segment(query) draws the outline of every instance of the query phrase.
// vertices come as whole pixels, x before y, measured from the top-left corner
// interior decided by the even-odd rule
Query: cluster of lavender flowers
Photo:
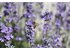
[[[0,13],[0,47],[3,48],[1,47],[6,47],[10,48],[12,47],[17,48],[15,47],[20,48],[26,48],[24,47],[31,48],[59,48],[70,47],[70,40],[69,42],[70,38],[69,39],[70,32],[70,5],[69,5],[70,3],[61,3],[63,2],[54,3],[51,5],[50,3],[48,3],[53,7],[52,8],[49,7],[49,8],[48,7],[48,6],[46,7],[45,7],[46,5],[44,1],[44,3],[42,2],[25,2],[21,3],[9,2],[4,2],[6,3],[1,3],[0,6],[0,10],[1,8]],[[54,6],[56,11],[57,12],[53,12],[53,10],[52,11],[50,10],[49,12],[48,8],[49,9],[53,9],[53,8]],[[23,24],[23,28],[22,26]]]
[[[17,14],[16,6],[15,3],[3,3],[2,6],[2,13],[4,14],[1,14],[0,19],[0,43],[4,43],[2,44],[0,44],[0,47],[14,47],[12,44],[12,40],[14,37],[15,31],[16,33],[18,29],[19,29],[16,23],[18,22],[19,18]],[[20,40],[19,38],[21,37],[18,37],[18,39],[17,38],[16,36],[15,39],[16,40]],[[4,45],[4,46],[1,45],[5,44]]]

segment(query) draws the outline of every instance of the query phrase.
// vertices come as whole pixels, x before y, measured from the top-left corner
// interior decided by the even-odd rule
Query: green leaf
[[[27,42],[25,40],[23,43],[24,48],[29,48],[30,46],[31,45]]]

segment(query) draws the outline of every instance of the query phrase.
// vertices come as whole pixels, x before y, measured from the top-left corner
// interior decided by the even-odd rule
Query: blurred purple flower
[[[55,25],[59,27],[60,25],[61,27],[61,22],[58,18],[57,20],[56,18]]]
[[[52,28],[50,24],[46,23],[45,23],[43,27],[43,30],[46,31],[51,29]]]
[[[70,30],[70,24],[69,22],[66,26],[66,30]]]
[[[10,37],[12,40],[14,37],[14,35],[11,34]]]
[[[11,39],[9,35],[5,35],[7,36],[3,36],[8,40],[12,40]]]
[[[14,30],[19,31],[20,29],[21,28],[17,25],[15,25]]]
[[[9,33],[13,32],[13,31],[12,27],[8,27],[8,31]]]
[[[9,3],[6,2],[4,6],[4,8],[8,9],[12,8],[10,3],[8,2]]]
[[[16,37],[17,42],[18,41],[22,41],[23,39],[20,37]]]
[[[17,17],[13,17],[13,20],[15,23],[19,21],[19,18]]]
[[[33,20],[28,20],[26,23],[27,25],[31,25],[32,27],[33,23]]]
[[[1,30],[2,33],[6,33],[8,30],[9,29],[5,26],[3,26]]]
[[[10,42],[9,41],[5,43],[5,47],[6,46],[10,47]]]
[[[4,42],[4,40],[1,36],[0,38],[0,41],[3,42]]]
[[[44,19],[43,20],[47,21],[45,20],[51,20],[52,18],[52,14],[53,16],[52,12],[47,12],[49,11],[45,12],[45,14],[40,17]]]
[[[10,40],[14,38],[15,37],[11,34],[3,36],[8,40]]]
[[[57,5],[57,10],[61,12],[64,12],[66,9],[67,8],[65,3],[61,2],[59,2],[55,5]]]
[[[9,27],[3,26],[1,30],[2,33],[11,33],[13,31],[12,27]]]
[[[5,20],[10,23],[11,21],[12,23],[13,18],[11,17],[9,17]]]

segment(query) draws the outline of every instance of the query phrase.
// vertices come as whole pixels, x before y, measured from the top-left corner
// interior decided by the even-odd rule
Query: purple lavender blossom
[[[4,10],[4,12],[3,10],[4,16],[8,16],[10,12],[8,10]]]
[[[44,19],[43,20],[47,21],[52,19],[52,14],[53,16],[52,12],[47,12],[49,11],[45,12],[45,14],[40,17]]]
[[[8,30],[9,29],[5,26],[3,26],[1,30],[2,33],[6,33]]]
[[[3,26],[1,30],[2,33],[11,33],[13,31],[11,27],[9,27]]]
[[[6,2],[4,6],[4,8],[8,9],[12,8],[10,3],[8,2],[9,3]]]
[[[3,36],[8,40],[12,40],[11,39],[9,35],[5,35],[7,36]]]
[[[45,23],[43,27],[44,32],[45,31],[48,30],[52,28],[50,24],[46,23]]]
[[[27,25],[33,25],[32,20],[28,20],[30,21],[26,22]]]
[[[12,34],[7,35],[3,36],[8,40],[10,40],[14,38]]]
[[[11,17],[9,17],[5,20],[10,23],[11,21],[12,23],[13,18]]]
[[[18,41],[22,41],[22,38],[20,37],[16,37],[17,42]]]
[[[8,27],[8,31],[5,33],[9,33],[8,34],[13,32],[13,31],[12,27]]]
[[[1,36],[0,41],[3,42],[4,42],[4,40]]]
[[[70,30],[70,24],[69,22],[66,26],[66,30]]]
[[[35,40],[34,39],[34,35],[35,33],[32,27],[33,27],[33,20],[32,22],[31,20],[27,22],[26,25],[27,26],[26,29],[27,27],[25,35],[28,42],[29,42],[32,48],[34,45]],[[28,27],[29,26],[31,27]],[[27,31],[28,30],[30,31]]]
[[[57,5],[57,10],[59,10],[59,12],[64,12],[66,9],[66,4],[61,2],[58,2]]]
[[[56,19],[55,24],[57,26],[61,26],[61,21],[58,19]]]
[[[17,25],[14,26],[14,31],[19,32],[20,31],[20,27]]]
[[[60,41],[60,35],[54,34],[57,36],[53,36],[52,46],[55,48],[63,47],[62,46],[62,41]]]

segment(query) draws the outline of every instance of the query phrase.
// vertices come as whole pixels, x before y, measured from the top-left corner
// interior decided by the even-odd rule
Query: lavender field
[[[0,48],[70,48],[70,3],[66,2],[0,2]]]

